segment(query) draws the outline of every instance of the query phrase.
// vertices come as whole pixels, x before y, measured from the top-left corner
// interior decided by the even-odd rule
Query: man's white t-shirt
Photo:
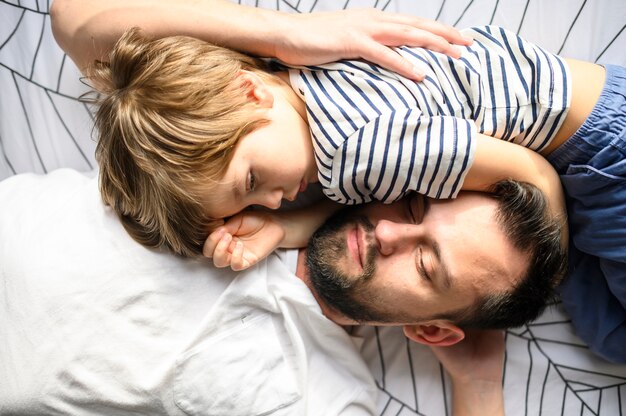
[[[96,180],[66,169],[45,176],[21,175],[0,182],[0,414],[93,415],[167,414],[176,415],[354,415],[375,413],[376,385],[354,342],[342,328],[325,318],[307,286],[294,275],[298,251],[282,251],[242,273],[213,268],[208,261],[183,259],[165,252],[144,248],[129,237],[114,214],[101,203]]]

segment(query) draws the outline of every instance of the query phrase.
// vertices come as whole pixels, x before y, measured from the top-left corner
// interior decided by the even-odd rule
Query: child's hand
[[[203,253],[207,258],[212,258],[216,267],[229,267],[236,271],[243,270],[255,264],[260,260],[264,258],[280,245],[285,236],[285,231],[275,215],[265,212],[250,211],[238,214],[230,219],[222,226],[209,235],[203,247]]]

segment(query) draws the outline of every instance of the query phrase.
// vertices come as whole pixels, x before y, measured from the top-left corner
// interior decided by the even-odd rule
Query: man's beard
[[[377,255],[375,245],[369,242],[366,250],[362,273],[358,275],[347,275],[338,269],[339,264],[349,256],[346,235],[347,228],[359,224],[369,235],[374,229],[373,224],[365,217],[352,214],[352,209],[343,209],[328,220],[316,231],[309,241],[306,260],[311,282],[315,291],[326,304],[340,312],[347,317],[359,322],[386,322],[389,318],[384,313],[380,313],[374,309],[371,300],[372,295],[368,290],[368,283],[375,272],[375,260]]]

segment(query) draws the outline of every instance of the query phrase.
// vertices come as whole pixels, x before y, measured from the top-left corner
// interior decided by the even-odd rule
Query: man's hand
[[[453,416],[482,415],[480,416],[504,415],[504,404],[502,387],[505,343],[502,331],[484,330],[466,331],[465,339],[454,345],[447,347],[431,347],[433,351],[451,377],[453,388]]]
[[[285,231],[282,226],[271,213],[254,211],[246,211],[231,218],[222,226],[211,233],[205,242],[202,253],[207,257],[213,259],[215,267],[230,267],[236,271],[247,269],[271,253],[274,249],[278,247],[285,237]]]
[[[260,56],[276,57],[291,65],[313,65],[349,58],[363,58],[414,80],[424,78],[415,67],[389,47],[405,45],[417,46],[444,53],[452,57],[460,57],[460,49],[453,45],[469,45],[473,41],[464,37],[454,28],[431,20],[407,15],[390,13],[375,9],[356,9],[318,13],[289,13],[241,5],[225,0],[108,0],[55,0],[51,7],[52,28],[56,41],[85,74],[95,59],[106,60],[109,51],[125,30],[134,26],[141,27],[146,34],[158,38],[175,35],[187,35]]]
[[[340,11],[316,13],[283,15],[287,29],[281,33],[288,34],[276,40],[274,55],[285,62],[294,65],[312,65],[350,58],[362,58],[409,78],[417,80],[423,80],[423,73],[390,48],[403,45],[422,47],[458,58],[462,51],[454,45],[470,45],[472,40],[463,36],[454,28],[432,20],[406,15],[386,12],[375,9],[349,9]]]

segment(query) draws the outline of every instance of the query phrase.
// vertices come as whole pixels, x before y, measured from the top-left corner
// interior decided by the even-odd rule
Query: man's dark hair
[[[520,326],[537,318],[547,305],[555,300],[555,288],[566,273],[567,253],[561,242],[561,230],[564,218],[556,218],[550,213],[545,197],[538,188],[528,183],[507,180],[496,183],[487,195],[498,201],[495,219],[513,246],[528,257],[529,264],[525,273],[512,290],[482,297],[473,306],[429,318],[449,320],[462,328],[497,329]],[[357,301],[359,286],[340,277],[326,261],[319,264],[316,260],[322,249],[326,254],[341,250],[332,244],[339,244],[326,237],[340,227],[341,216],[330,220],[328,229],[320,228],[311,239],[307,256],[307,262],[313,287],[323,301],[349,318],[362,322],[390,322],[391,316],[379,311],[372,310],[365,301]]]
[[[565,218],[556,218],[550,213],[545,196],[538,188],[528,183],[509,180],[497,182],[490,190],[490,196],[498,201],[496,220],[514,247],[526,254],[529,260],[529,265],[525,274],[513,290],[483,298],[474,307],[450,317],[460,328],[501,329],[511,327],[518,327],[537,318],[547,305],[556,300],[555,288],[565,276],[567,269],[567,251],[561,242],[561,231]]]

